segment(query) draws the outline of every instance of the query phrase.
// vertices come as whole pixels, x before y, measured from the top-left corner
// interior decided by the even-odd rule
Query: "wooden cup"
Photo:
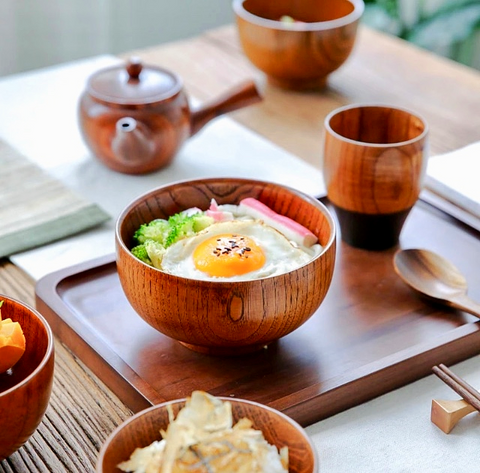
[[[383,105],[349,105],[332,111],[325,119],[325,137],[323,171],[328,197],[334,207],[340,226],[342,240],[355,247],[371,250],[385,250],[397,244],[402,227],[411,209],[417,200],[423,184],[428,159],[428,126],[423,119],[407,110]]]

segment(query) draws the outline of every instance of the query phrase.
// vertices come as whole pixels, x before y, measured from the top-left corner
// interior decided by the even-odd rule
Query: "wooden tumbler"
[[[329,200],[334,207],[340,226],[342,240],[352,246],[372,250],[385,250],[397,244],[402,227],[411,209],[417,200],[423,184],[428,158],[428,126],[422,118],[404,109],[380,105],[350,105],[332,111],[325,119],[325,138],[323,172]]]

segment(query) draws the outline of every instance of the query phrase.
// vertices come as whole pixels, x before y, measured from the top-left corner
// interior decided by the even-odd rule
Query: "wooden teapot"
[[[214,101],[192,110],[180,77],[174,73],[162,68],[144,65],[137,58],[132,58],[125,64],[100,70],[90,77],[79,101],[79,124],[85,142],[95,156],[107,166],[116,171],[129,174],[142,174],[152,172],[169,165],[185,140],[196,133],[213,118],[260,101],[261,97],[253,81],[245,83]]]

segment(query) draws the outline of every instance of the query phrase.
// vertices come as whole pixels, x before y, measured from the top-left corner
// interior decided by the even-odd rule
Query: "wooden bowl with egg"
[[[119,216],[116,226],[117,269],[123,291],[135,311],[148,323],[162,333],[199,352],[220,355],[239,355],[259,350],[297,329],[311,317],[323,301],[331,284],[335,261],[336,235],[334,220],[326,207],[316,199],[286,186],[255,180],[235,178],[212,178],[178,182],[155,189],[137,198]],[[237,205],[247,198],[254,198],[275,212],[301,225],[317,238],[322,250],[307,262],[282,274],[237,281],[222,279],[200,280],[193,277],[175,275],[153,267],[134,256],[131,251],[136,230],[142,225],[156,219],[164,219],[190,208],[208,209],[213,198],[219,205]],[[275,255],[271,259],[281,265],[286,259]]]
[[[267,406],[251,401],[233,398],[217,397],[221,402],[230,402],[232,419],[234,424],[243,418],[249,419],[252,423],[251,427],[262,432],[264,439],[279,451],[287,446],[288,452],[288,473],[316,473],[320,470],[315,447],[306,432],[300,425],[284,414]],[[120,463],[127,461],[136,448],[144,448],[161,439],[160,430],[165,431],[170,421],[169,415],[173,414],[177,418],[178,413],[185,405],[185,399],[179,399],[163,403],[144,410],[136,414],[119,426],[107,439],[100,451],[96,466],[96,473],[119,473],[123,471],[117,467]],[[191,471],[198,471],[191,468]]]
[[[364,10],[363,0],[304,0],[300,2],[293,0],[234,0],[233,5],[240,42],[245,54],[252,64],[265,73],[270,83],[281,88],[299,90],[321,88],[325,86],[328,75],[342,65],[350,55],[356,40],[358,24]]]
[[[19,323],[24,336],[24,346],[25,350],[16,363],[0,374],[0,461],[9,456],[22,446],[36,430],[42,419],[49,403],[52,387],[54,368],[54,343],[51,329],[45,320],[38,312],[22,302],[0,294],[0,301],[4,301],[0,309],[1,317],[4,322],[11,318],[13,324]],[[13,341],[6,350],[5,338],[2,338],[0,350],[0,361],[5,369],[4,363],[6,358],[12,356]],[[4,336],[10,338],[11,330],[1,330],[0,339]]]

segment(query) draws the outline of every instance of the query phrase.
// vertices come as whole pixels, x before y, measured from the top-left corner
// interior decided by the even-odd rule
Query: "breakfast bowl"
[[[291,188],[270,182],[237,178],[211,178],[178,182],[155,189],[139,197],[126,207],[117,220],[115,236],[116,242],[118,276],[127,299],[138,315],[158,331],[198,352],[219,355],[239,355],[259,350],[295,330],[308,320],[320,306],[330,286],[335,262],[336,234],[334,221],[328,209],[316,199]],[[248,199],[254,199],[282,216],[300,225],[317,238],[321,250],[299,266],[279,274],[242,280],[223,278],[204,280],[163,271],[144,262],[132,254],[135,233],[140,226],[157,219],[164,219],[191,208],[208,209],[212,204],[212,199],[219,205],[236,205]],[[279,263],[295,261],[282,256]],[[274,253],[272,260],[276,263],[278,259]],[[189,254],[186,261],[191,261]]]
[[[215,402],[227,403],[231,404],[231,417],[234,425],[241,419],[249,419],[252,423],[251,427],[256,430],[261,431],[266,442],[280,450],[286,447],[288,451],[288,473],[315,473],[319,471],[317,455],[314,446],[304,429],[289,417],[278,411],[267,406],[251,401],[240,399],[221,397],[217,397]],[[178,412],[185,407],[186,398],[163,403],[141,411],[130,418],[113,431],[100,450],[96,468],[96,473],[118,473],[122,471],[128,471],[124,462],[128,460],[136,448],[144,448],[161,439],[160,431],[166,431],[172,416],[178,420]],[[206,471],[192,468],[187,471]],[[242,471],[249,471],[243,466]],[[221,471],[238,471],[229,469]],[[122,464],[122,470],[117,467]],[[274,469],[270,471],[279,471],[279,469]]]
[[[2,370],[6,367],[5,362],[6,358],[10,357],[18,344],[14,341],[10,342],[12,333],[11,328],[18,324],[23,332],[25,350],[16,363],[8,369],[0,374],[0,460],[5,459],[21,447],[30,437],[38,427],[46,411],[50,398],[53,380],[54,366],[54,343],[51,329],[43,317],[35,310],[23,303],[4,295],[0,295],[0,301],[3,301],[0,311],[2,321],[10,328],[0,330],[0,361],[3,365]]]
[[[240,43],[245,54],[252,64],[266,74],[269,83],[282,88],[295,90],[316,89],[324,87],[329,74],[341,66],[351,54],[357,35],[357,28],[364,9],[363,0],[304,0],[300,2],[293,0],[233,0],[233,6]]]

